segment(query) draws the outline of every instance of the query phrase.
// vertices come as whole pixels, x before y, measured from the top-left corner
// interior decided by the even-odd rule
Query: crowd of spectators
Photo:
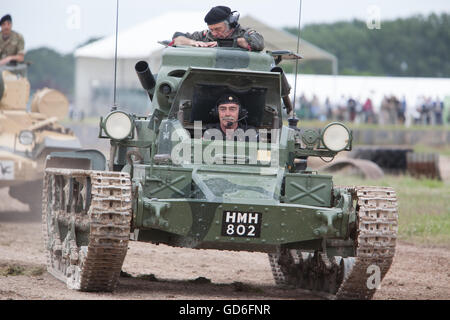
[[[434,98],[422,96],[418,98],[414,105],[408,105],[404,96],[399,98],[394,95],[384,97],[379,105],[375,105],[371,98],[362,99],[358,98],[341,96],[337,101],[332,101],[327,97],[322,101],[314,94],[309,100],[303,93],[296,103],[296,116],[302,119],[325,121],[341,121],[358,123],[387,124],[397,124],[404,125],[408,120],[408,124],[427,125],[441,125],[445,122],[443,118],[444,110],[444,102],[438,97]]]

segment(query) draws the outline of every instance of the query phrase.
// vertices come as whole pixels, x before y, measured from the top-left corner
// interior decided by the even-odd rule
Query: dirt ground
[[[28,214],[28,206],[9,197],[6,189],[1,189],[0,197],[0,300],[14,299],[25,300],[86,300],[173,299],[201,300],[214,299],[232,300],[237,299],[321,299],[325,297],[303,290],[283,289],[275,286],[266,253],[243,253],[209,250],[192,250],[130,242],[129,250],[122,270],[133,277],[121,277],[117,290],[113,293],[85,293],[68,290],[64,284],[54,278],[45,271],[45,257],[41,235],[40,216]],[[392,267],[382,283],[381,289],[375,295],[374,299],[450,299],[450,249],[421,247],[399,242]]]

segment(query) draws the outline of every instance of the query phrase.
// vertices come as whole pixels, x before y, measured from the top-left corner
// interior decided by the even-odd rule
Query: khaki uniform
[[[25,54],[24,45],[24,39],[22,35],[14,31],[11,31],[11,33],[8,39],[6,40],[3,39],[3,34],[4,33],[0,32],[0,59],[3,59],[9,56],[13,56],[19,54]]]
[[[252,29],[248,28],[242,28],[241,26],[237,26],[232,33],[227,39],[232,39],[243,38],[249,43],[251,51],[262,51],[264,48],[264,39],[261,34]],[[214,38],[212,34],[209,30],[203,30],[205,31],[200,31],[192,33],[185,33],[177,32],[173,35],[173,39],[179,36],[184,36],[188,38],[197,41],[210,42],[219,40]]]

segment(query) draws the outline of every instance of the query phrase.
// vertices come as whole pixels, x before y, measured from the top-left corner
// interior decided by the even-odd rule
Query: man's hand
[[[17,54],[19,55],[12,56],[8,56],[1,60],[0,61],[0,65],[4,65],[9,63],[10,62],[14,60],[18,62],[23,62],[24,60],[24,55],[22,54]]]
[[[238,46],[245,49],[249,49],[250,47],[248,42],[243,38],[237,38],[237,42]]]
[[[5,65],[9,63],[12,59],[11,60],[11,56],[9,56],[5,58],[0,60],[0,65]]]
[[[194,41],[194,44],[193,42],[192,46],[199,47],[217,47],[217,45],[218,45],[216,41],[210,42]]]
[[[210,42],[196,41],[183,36],[179,36],[174,39],[174,43],[173,43],[175,46],[180,45],[187,45],[197,47],[215,47],[217,46],[217,42],[213,41],[214,42]]]

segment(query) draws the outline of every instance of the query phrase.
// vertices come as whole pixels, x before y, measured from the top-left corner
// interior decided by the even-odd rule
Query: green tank
[[[137,74],[151,101],[150,115],[136,115],[115,108],[100,121],[99,138],[111,140],[109,160],[96,151],[55,153],[47,157],[43,201],[43,221],[49,272],[66,283],[69,288],[84,291],[113,291],[117,284],[130,240],[190,248],[266,252],[277,284],[324,292],[341,299],[370,299],[391,265],[394,254],[397,231],[397,203],[395,190],[385,187],[347,187],[334,185],[332,176],[311,171],[306,166],[307,157],[332,157],[341,151],[350,151],[352,147],[352,132],[341,123],[332,123],[319,130],[298,129],[297,119],[287,119],[293,110],[289,99],[290,88],[282,69],[276,65],[283,59],[299,59],[298,55],[287,51],[271,52],[250,52],[237,48],[212,48],[166,47],[162,54],[162,64],[156,80],[143,60],[135,65]],[[241,130],[235,139],[228,141],[212,139],[208,127],[217,121],[214,111],[217,99],[225,92],[238,96],[247,112],[239,120],[249,131]]]

